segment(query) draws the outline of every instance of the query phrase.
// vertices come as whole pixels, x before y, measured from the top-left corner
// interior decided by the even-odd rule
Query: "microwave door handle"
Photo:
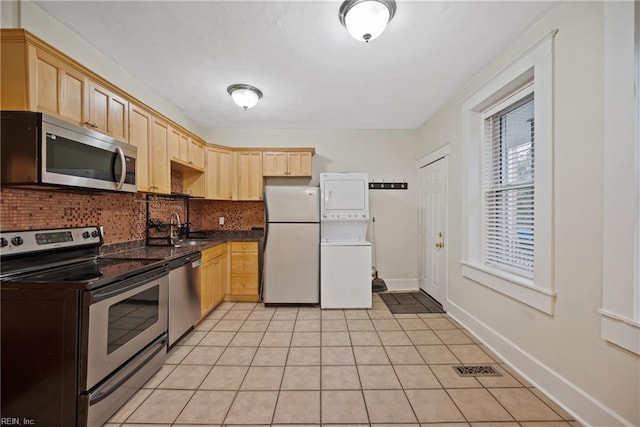
[[[121,189],[124,183],[124,182],[126,175],[126,161],[124,153],[120,147],[116,147],[116,151],[121,161],[122,166],[121,173],[119,180],[117,184],[116,189]]]

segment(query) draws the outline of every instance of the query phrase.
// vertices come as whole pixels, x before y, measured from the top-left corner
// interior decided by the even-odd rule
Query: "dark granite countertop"
[[[200,251],[222,244],[233,241],[256,241],[260,242],[264,236],[263,230],[235,231],[200,231],[190,233],[189,240],[197,241],[196,245],[187,245],[179,247],[159,246],[139,246],[131,248],[131,246],[123,246],[121,250],[111,251],[107,249],[103,252],[103,256],[107,258],[142,259],[158,259],[169,260]]]

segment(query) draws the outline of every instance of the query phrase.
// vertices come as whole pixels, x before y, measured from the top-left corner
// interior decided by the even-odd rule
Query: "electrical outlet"
[[[219,217],[219,225],[224,225],[225,218],[223,217]]]

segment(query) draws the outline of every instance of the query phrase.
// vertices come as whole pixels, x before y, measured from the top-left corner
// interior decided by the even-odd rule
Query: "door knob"
[[[444,243],[440,242],[439,242],[435,244],[435,247],[438,248],[442,248],[444,247]]]

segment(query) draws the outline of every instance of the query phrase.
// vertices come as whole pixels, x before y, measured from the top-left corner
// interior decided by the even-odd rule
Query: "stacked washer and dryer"
[[[370,308],[372,303],[371,298],[371,244],[366,238],[369,219],[369,182],[367,173],[321,173],[320,178],[321,201],[320,206],[320,267],[320,307],[330,309],[361,308]]]

